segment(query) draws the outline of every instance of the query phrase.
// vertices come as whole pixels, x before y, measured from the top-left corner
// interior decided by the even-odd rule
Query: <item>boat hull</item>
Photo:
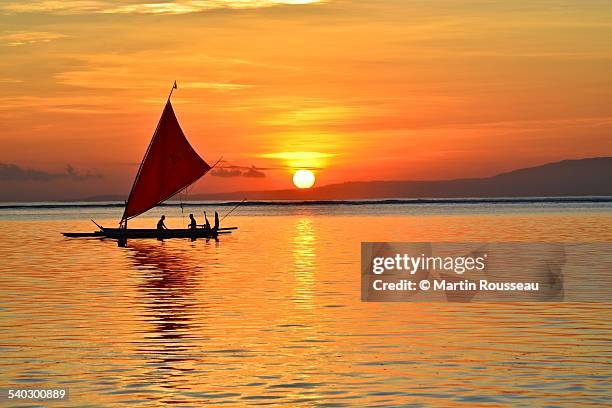
[[[108,228],[102,227],[101,231],[97,231],[90,233],[62,233],[64,236],[72,238],[95,237],[117,239],[139,239],[154,238],[159,239],[182,238],[189,238],[193,239],[200,238],[213,238],[221,234],[227,234],[232,232],[230,231],[238,228],[234,227],[221,228],[217,231],[210,229],[201,228],[193,229],[166,229],[162,230],[152,229],[134,229]]]

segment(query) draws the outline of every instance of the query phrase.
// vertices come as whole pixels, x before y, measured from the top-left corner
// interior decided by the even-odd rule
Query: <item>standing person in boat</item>
[[[215,215],[213,231],[216,232],[218,231],[219,227],[219,217],[217,211],[215,211]]]
[[[165,218],[165,215],[162,215],[160,219],[157,224],[157,229],[158,231],[162,230],[167,229],[164,222]]]
[[[195,229],[197,228],[197,224],[196,219],[195,219],[193,214],[189,214],[190,221],[189,228],[191,229]]]

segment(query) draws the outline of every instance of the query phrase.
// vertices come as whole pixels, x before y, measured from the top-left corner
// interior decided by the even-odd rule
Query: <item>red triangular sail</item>
[[[196,181],[212,168],[198,155],[189,143],[182,131],[169,100],[168,100],[156,130],[141,165],[128,199],[122,220],[129,219],[145,212],[165,200],[170,198],[178,192]]]

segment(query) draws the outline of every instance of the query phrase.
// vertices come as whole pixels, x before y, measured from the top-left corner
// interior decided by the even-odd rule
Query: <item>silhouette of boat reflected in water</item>
[[[147,386],[153,385],[172,390],[167,396],[151,394],[150,399],[177,404],[194,402],[188,398],[182,399],[176,391],[188,388],[186,378],[198,374],[197,362],[201,359],[203,345],[207,338],[204,334],[202,319],[198,319],[206,305],[205,300],[195,296],[207,266],[189,260],[194,258],[186,254],[194,247],[172,248],[167,246],[162,242],[149,243],[132,241],[129,245],[131,259],[139,273],[137,287],[142,297],[142,316],[149,330],[144,330],[137,350],[146,358],[144,379]]]

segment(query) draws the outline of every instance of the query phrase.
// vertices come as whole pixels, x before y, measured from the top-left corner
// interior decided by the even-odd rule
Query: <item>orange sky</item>
[[[73,198],[102,194],[127,193],[159,117],[173,80],[180,86],[173,99],[175,110],[189,141],[210,164],[223,155],[226,166],[235,165],[243,175],[253,165],[266,177],[223,177],[207,175],[193,188],[193,192],[290,188],[293,168],[316,168],[317,185],[354,180],[397,179],[440,179],[489,175],[519,167],[572,158],[612,155],[612,5],[603,1],[519,1],[245,0],[180,1],[174,3],[106,0],[28,1],[8,0],[0,3],[0,119],[2,126],[0,133],[0,200]]]

